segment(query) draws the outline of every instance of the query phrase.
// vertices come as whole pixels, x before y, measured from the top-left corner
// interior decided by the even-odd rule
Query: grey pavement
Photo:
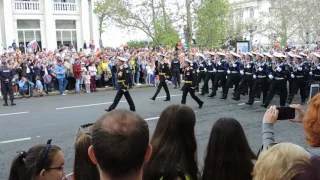
[[[73,161],[74,157],[74,144],[79,126],[83,124],[96,121],[99,117],[105,113],[104,109],[110,105],[115,97],[116,91],[103,91],[95,93],[75,95],[77,94],[72,94],[65,96],[49,96],[40,98],[20,99],[16,100],[17,106],[11,107],[0,107],[0,179],[7,179],[11,163],[18,151],[27,150],[33,145],[41,143],[45,143],[49,139],[53,139],[52,144],[60,146],[65,154],[66,164],[66,173],[72,172]],[[228,100],[220,100],[218,96],[213,99],[203,96],[198,95],[205,103],[202,109],[198,109],[196,102],[189,96],[187,98],[187,105],[194,109],[197,118],[196,129],[196,134],[198,146],[198,154],[200,166],[203,164],[203,158],[212,126],[215,121],[221,117],[232,117],[238,120],[242,124],[248,139],[250,145],[256,153],[261,145],[261,124],[263,115],[266,109],[260,107],[261,102],[256,102],[252,107],[242,104],[247,101],[247,96],[242,96],[240,101],[233,101],[230,94]],[[129,90],[136,106],[137,112],[148,121],[150,132],[153,133],[159,116],[162,110],[170,104],[180,104],[182,92],[169,86],[172,97],[170,102],[164,102],[165,95],[163,89],[155,102],[149,99],[153,95],[156,90],[155,88],[144,88]],[[302,124],[295,124],[288,121],[279,121],[275,126],[277,142],[281,142],[290,141],[306,147]],[[123,97],[117,108],[130,108]],[[274,104],[279,104],[279,98],[275,97],[273,101]],[[295,101],[300,102],[298,96]]]

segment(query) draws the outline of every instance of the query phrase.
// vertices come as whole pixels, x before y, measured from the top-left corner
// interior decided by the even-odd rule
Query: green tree
[[[139,48],[145,47],[150,44],[149,43],[148,41],[138,41],[132,40],[128,42],[127,41],[127,45],[130,47]]]
[[[210,46],[219,46],[223,44],[226,39],[228,23],[229,3],[225,0],[203,0],[199,7],[195,10],[196,18],[195,24],[197,41],[200,45],[209,47]]]

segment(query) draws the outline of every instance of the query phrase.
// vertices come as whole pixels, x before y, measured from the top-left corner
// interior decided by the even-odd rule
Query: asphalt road
[[[61,96],[57,96],[29,99],[21,99],[16,101],[17,106],[13,107],[0,107],[0,179],[7,179],[12,160],[18,151],[27,150],[33,145],[41,143],[45,143],[49,139],[53,139],[52,143],[61,147],[65,153],[67,174],[72,172],[73,161],[74,157],[74,144],[79,125],[91,122],[95,122],[99,117],[105,113],[104,109],[108,107],[113,101],[116,91],[108,91],[88,94]],[[187,99],[187,104],[194,109],[197,117],[196,134],[198,145],[198,151],[199,163],[203,164],[203,157],[213,123],[220,117],[232,117],[237,119],[242,124],[251,147],[256,153],[261,145],[261,124],[263,115],[266,109],[260,107],[261,102],[255,102],[253,106],[248,106],[244,104],[248,97],[242,96],[240,101],[233,101],[230,94],[228,100],[220,100],[219,96],[212,99],[205,96],[199,96],[205,103],[201,110],[196,103],[189,95]],[[136,106],[137,112],[148,121],[150,132],[153,133],[158,118],[162,110],[170,104],[180,104],[182,92],[176,89],[169,88],[172,97],[170,102],[164,102],[165,95],[163,89],[155,102],[149,99],[155,91],[155,88],[148,88],[134,89],[130,91],[132,97]],[[305,146],[303,131],[301,124],[295,124],[288,121],[281,121],[276,124],[276,138],[277,142],[281,142],[290,141]],[[118,108],[130,108],[123,97],[122,102],[118,104]],[[275,96],[273,103],[278,105],[279,99]],[[294,102],[300,102],[298,96]]]

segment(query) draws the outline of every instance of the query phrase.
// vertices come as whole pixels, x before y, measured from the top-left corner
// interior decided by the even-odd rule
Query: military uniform
[[[159,84],[156,92],[152,98],[151,99],[151,100],[155,100],[157,96],[160,92],[162,88],[163,87],[166,93],[166,99],[163,101],[170,101],[170,95],[168,87],[166,81],[169,76],[169,67],[168,63],[163,62],[159,62],[158,65],[158,70],[160,79],[160,83]],[[163,57],[165,56],[163,55],[162,55]]]
[[[197,87],[196,90],[199,91],[199,83],[201,82],[201,78],[203,81],[205,78],[206,64],[206,60],[205,62],[204,57],[203,55],[199,55],[201,56],[201,61],[199,61],[199,63],[197,73],[198,73],[197,78],[197,85],[196,83]]]
[[[11,106],[13,106],[17,104],[13,103],[14,96],[12,83],[11,81],[13,78],[13,73],[11,69],[8,67],[4,65],[6,65],[6,61],[2,61],[3,66],[0,69],[0,75],[1,87],[1,91],[3,96],[4,104],[2,105],[7,106],[8,106],[7,99],[8,101],[8,94],[9,92],[11,102]]]
[[[234,60],[234,61],[229,63],[229,66],[227,72],[227,78],[226,87],[224,91],[223,90],[223,94],[222,98],[226,100],[228,95],[229,89],[233,84],[235,86],[234,91],[236,92],[239,86],[239,82],[241,81],[240,70],[242,68],[242,64],[238,60]]]
[[[293,100],[294,96],[298,91],[300,89],[301,100],[301,104],[304,104],[307,98],[306,93],[307,84],[305,78],[306,75],[309,70],[308,66],[304,63],[299,63],[301,64],[297,64],[293,65],[293,68],[291,73],[291,77],[293,84],[293,89],[291,93],[289,93],[288,99],[287,103],[291,104],[292,100]]]
[[[185,83],[182,88],[183,93],[182,97],[181,104],[186,104],[186,98],[188,93],[190,93],[191,97],[198,103],[200,109],[203,105],[203,102],[195,95],[196,81],[196,71],[190,66],[185,69]],[[192,62],[190,61],[186,63],[192,64]]]
[[[255,80],[254,79],[253,85],[252,92],[249,96],[249,101],[245,104],[251,105],[253,104],[255,96],[258,92],[260,88],[261,89],[263,93],[263,102],[265,101],[268,93],[268,88],[267,90],[268,84],[268,75],[270,70],[268,65],[266,63],[262,62],[261,63],[257,62],[255,68],[254,74],[253,76]]]
[[[175,81],[174,84],[175,84],[175,88],[177,88],[177,83],[180,89],[180,63],[179,59],[175,58],[174,58],[171,63],[171,69],[172,75]]]
[[[237,90],[233,99],[237,101],[240,100],[240,95],[242,90],[249,88],[249,97],[252,93],[253,79],[254,70],[254,65],[253,61],[249,61],[251,62],[244,63],[243,68],[244,69],[240,71],[240,74],[242,74],[242,78],[238,89]]]
[[[212,97],[216,96],[216,92],[218,88],[219,83],[219,81],[222,87],[223,91],[225,91],[226,85],[226,72],[228,68],[228,64],[227,61],[222,58],[216,63],[215,62],[215,67],[214,71],[216,74],[215,73],[215,78],[213,84],[212,93],[207,97]],[[220,53],[216,53],[219,55],[224,57],[225,55],[226,54]]]
[[[111,111],[116,108],[122,97],[124,95],[130,107],[131,112],[132,111],[135,111],[135,106],[133,101],[128,90],[128,78],[126,77],[130,76],[130,72],[129,71],[128,66],[123,64],[124,65],[119,66],[117,70],[118,87],[119,87],[118,91],[112,104],[111,105],[106,111]],[[126,60],[126,59],[119,57],[118,59],[125,62]]]
[[[203,95],[207,93],[209,93],[209,89],[208,84],[209,80],[211,79],[212,84],[213,85],[214,80],[214,74],[213,70],[215,67],[214,68],[214,64],[213,60],[208,60],[206,63],[206,71],[207,71],[205,75],[204,85],[203,86],[201,95]],[[212,88],[214,87],[212,86]]]
[[[277,63],[276,65],[275,63],[275,68],[270,72],[269,77],[271,80],[272,78],[270,85],[269,92],[265,101],[261,106],[267,108],[274,96],[278,91],[280,95],[280,104],[281,106],[285,106],[287,95],[286,89],[287,83],[286,85],[287,80],[288,72],[289,74],[288,67],[283,63]],[[275,56],[281,58],[282,55],[279,55]]]

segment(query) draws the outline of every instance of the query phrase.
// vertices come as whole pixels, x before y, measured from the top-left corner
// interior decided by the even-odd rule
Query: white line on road
[[[2,141],[0,141],[0,144],[5,144],[15,142],[24,141],[31,140],[31,138],[29,137],[26,138],[16,139],[12,140]]]
[[[181,96],[182,96],[182,94],[179,94],[175,95],[170,95],[170,97]],[[157,99],[164,98],[166,98],[166,96],[159,96],[161,97],[157,97]]]
[[[158,117],[154,117],[145,119],[147,121],[156,120],[160,118]]]
[[[258,103],[262,101],[260,101],[256,101],[253,103]]]
[[[30,112],[18,112],[16,113],[12,113],[4,114],[0,114],[0,117],[3,116],[18,115],[21,114],[26,114]]]
[[[70,109],[77,108],[85,107],[96,106],[110,104],[114,103],[112,102],[105,102],[107,103],[103,103],[91,104],[86,105],[72,106],[66,107],[56,108],[56,110]],[[125,101],[119,101],[122,103],[123,102],[127,102]]]
[[[239,103],[241,104],[237,104],[239,105],[242,106],[240,105],[245,105],[245,103]]]

